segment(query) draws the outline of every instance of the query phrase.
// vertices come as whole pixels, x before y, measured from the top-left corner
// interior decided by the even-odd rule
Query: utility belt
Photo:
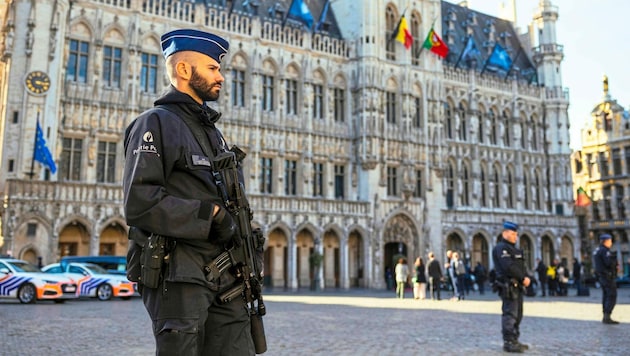
[[[165,266],[169,261],[169,254],[175,247],[175,241],[165,236],[152,233],[148,233],[136,227],[131,227],[129,231],[129,247],[127,257],[127,278],[131,281],[139,283],[148,288],[157,288],[162,280]]]
[[[518,280],[514,278],[508,279],[500,278],[495,280],[492,284],[492,291],[496,293],[501,297],[507,299],[516,299],[524,292],[524,288]]]
[[[595,272],[595,276],[599,278],[610,279],[610,280],[614,279],[615,275],[614,272],[610,271],[607,271],[603,272]]]

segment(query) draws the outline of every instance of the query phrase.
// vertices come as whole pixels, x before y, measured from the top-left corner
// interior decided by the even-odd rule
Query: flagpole
[[[467,38],[467,42],[466,40],[465,45],[461,52],[459,57],[458,60],[457,60],[454,68],[457,68],[458,65],[463,56],[464,52],[466,49],[468,45],[468,41],[470,41],[470,34]]]
[[[481,76],[484,72],[487,66],[489,60],[493,54],[497,44],[495,42],[495,44],[492,51],[491,50],[491,54],[485,62],[481,72],[480,74]]]
[[[283,30],[288,19],[291,9],[292,8],[295,1],[296,0],[292,0],[290,5],[284,18],[282,23],[281,28]]]
[[[37,147],[37,129],[36,129],[33,142],[33,153],[31,165],[30,172],[28,175],[30,176],[30,180],[32,180],[34,175],[34,166],[35,158]],[[39,122],[40,109],[38,107],[37,112],[36,128]]]
[[[512,62],[512,64],[507,72],[505,77],[505,81],[507,81],[509,75],[513,68],[515,63],[519,57],[521,53],[522,49],[523,48],[519,47],[519,51],[517,52],[517,56],[515,58]]]

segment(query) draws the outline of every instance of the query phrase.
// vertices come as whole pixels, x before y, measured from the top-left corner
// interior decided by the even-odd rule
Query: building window
[[[470,190],[471,192],[470,186],[471,182],[470,180],[469,169],[467,165],[463,165],[462,168],[462,195],[461,199],[462,203],[462,206],[469,206],[470,204]]]
[[[536,123],[532,123],[531,128],[531,149],[535,151],[538,150],[537,130],[537,128]]]
[[[600,176],[605,177],[609,176],[609,169],[607,157],[605,152],[599,152]]]
[[[498,127],[497,123],[496,116],[493,110],[490,110],[488,114],[490,122],[490,144],[495,145],[497,144],[498,131]]]
[[[395,124],[397,120],[396,115],[396,93],[391,92],[387,92],[386,95],[386,118],[388,123]]]
[[[17,124],[19,121],[19,113],[18,111],[14,111],[13,113],[12,122],[13,124]]]
[[[513,175],[510,167],[507,170],[507,207],[511,209],[513,209],[515,204],[514,197],[514,188]]]
[[[114,183],[115,181],[116,151],[116,142],[109,142],[101,141],[98,143],[97,164],[97,182],[102,183]]]
[[[448,162],[446,169],[447,169],[446,176],[446,204],[447,208],[452,209],[454,206],[455,183],[454,179],[455,175],[455,170],[452,163]]]
[[[83,140],[78,138],[63,138],[61,159],[60,160],[60,178],[67,181],[79,181],[81,178],[81,164],[83,148]]]
[[[117,47],[109,46],[104,46],[103,53],[103,81],[106,86],[114,88],[120,88],[121,80],[122,53],[122,49]]]
[[[272,158],[267,158],[263,157],[261,160],[261,166],[260,187],[260,192],[270,194],[272,193],[272,188],[273,166],[273,162]]]
[[[345,196],[344,192],[345,190],[344,182],[345,180],[345,167],[340,165],[335,165],[334,168],[334,176],[335,198],[338,199],[343,199]]]
[[[323,183],[324,175],[323,168],[323,163],[313,163],[313,196],[317,197],[319,196],[323,196]]]
[[[285,160],[285,195],[296,195],[297,193],[296,183],[297,175],[297,161],[293,160]]]
[[[592,154],[588,153],[590,154],[586,154],[586,160],[587,174],[590,177],[594,176],[593,175],[592,168],[593,166],[592,161],[593,157]],[[630,156],[627,156],[627,162],[629,162],[628,160],[630,157]],[[630,166],[628,172],[630,175]]]
[[[324,109],[323,86],[316,83],[313,87],[313,119],[324,119]]]
[[[528,176],[524,174],[523,178],[524,196],[524,208],[526,209],[530,209],[531,207],[531,199],[529,183]]]
[[[262,110],[265,111],[270,112],[274,110],[274,77],[267,75],[263,75],[262,78],[263,91],[262,96]]]
[[[622,167],[621,150],[620,148],[616,148],[612,150],[613,168],[613,173],[615,176],[623,174],[622,173]]]
[[[36,236],[38,224],[36,223],[27,223],[27,236],[32,237]]]
[[[286,82],[286,114],[291,115],[297,115],[297,99],[298,95],[297,90],[298,84],[297,80],[287,79]]]
[[[413,119],[413,127],[418,128],[422,128],[423,119],[422,110],[422,99],[419,97],[415,97],[414,100],[415,111]]]
[[[14,166],[15,162],[15,160],[13,159],[9,159],[8,162],[8,172],[13,172],[15,168]]]
[[[535,200],[535,205],[537,210],[542,210],[543,198],[543,191],[544,187],[543,187],[541,182],[540,175],[536,173],[535,182],[535,190],[537,193],[535,197],[536,201]]]
[[[140,86],[142,92],[149,93],[157,93],[157,84],[158,62],[158,56],[153,54],[145,53],[141,53],[141,61]]]
[[[479,144],[483,144],[484,143],[485,135],[485,130],[484,130],[486,119],[484,115],[480,115],[479,119],[478,130],[478,140]]]
[[[468,125],[468,121],[466,117],[466,107],[462,104],[460,103],[458,108],[459,124],[459,139],[462,141],[467,141]]]
[[[413,196],[417,198],[421,198],[424,196],[423,193],[424,184],[423,175],[423,171],[421,170],[416,170],[415,173],[416,177],[415,178],[416,182],[415,186],[415,190],[413,194]]]
[[[345,90],[340,88],[334,88],[334,117],[335,121],[340,122],[345,122]]]
[[[626,146],[625,148],[624,146],[625,159],[626,174],[630,175],[630,146]],[[587,158],[588,160],[588,157]]]
[[[493,204],[494,209],[495,208],[499,208],[500,206],[501,196],[500,192],[501,190],[498,169],[495,167],[493,170],[492,176],[491,176],[493,191],[492,190],[493,196],[492,200]]]
[[[390,196],[398,196],[397,187],[397,168],[395,167],[388,166],[387,169],[387,195]]]
[[[510,135],[510,122],[509,118],[508,113],[509,112],[505,111],[503,113],[503,121],[505,125],[504,134],[503,139],[504,147],[510,147],[511,136]]]
[[[238,107],[245,107],[245,72],[241,70],[233,69],[232,72],[232,105]]]
[[[398,23],[399,18],[395,14],[392,7],[387,7],[385,15],[386,17],[385,21],[386,25],[386,39],[385,43],[386,47],[386,59],[392,60],[396,60],[395,51],[395,45],[398,41],[392,40],[393,35]],[[369,37],[366,37],[366,41],[369,41]]]
[[[486,173],[486,171],[484,167],[482,167],[481,172],[480,181],[481,179],[481,185],[480,202],[482,207],[487,207],[488,201],[487,196],[488,198],[488,193],[487,189],[488,183]]]
[[[87,81],[87,71],[89,52],[89,43],[87,42],[76,40],[70,40],[68,58],[68,63],[66,73],[66,80],[75,82],[86,83]]]
[[[453,139],[453,132],[454,122],[452,108],[449,102],[445,102],[444,104],[445,124],[445,130],[446,130],[445,134],[447,139]]]

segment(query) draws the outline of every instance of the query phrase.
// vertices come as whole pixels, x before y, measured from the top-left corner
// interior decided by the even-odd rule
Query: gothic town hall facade
[[[474,266],[478,261],[492,269],[490,254],[505,219],[521,225],[520,240],[529,269],[537,257],[548,263],[555,258],[571,260],[579,255],[580,242],[574,216],[570,166],[568,94],[561,81],[562,44],[557,43],[555,27],[559,9],[548,0],[541,0],[528,32],[520,34],[511,22],[440,0],[360,0],[303,0],[314,21],[288,16],[292,0],[10,0],[0,4],[0,191],[4,192],[1,213],[0,253],[48,265],[65,255],[126,254],[127,230],[122,205],[123,132],[127,125],[153,102],[167,85],[159,43],[160,35],[175,28],[199,28],[230,39],[230,53],[221,65],[226,80],[216,108],[224,114],[219,124],[228,141],[246,150],[245,177],[255,224],[266,232],[265,284],[290,289],[309,287],[315,280],[320,288],[385,288],[385,271],[401,256],[411,262],[433,251],[442,263],[447,249],[458,250]],[[33,160],[37,122],[56,165],[56,171]],[[422,45],[432,28],[450,49],[443,59]],[[392,37],[403,14],[414,41],[408,49]],[[512,59],[508,69],[489,65],[488,58],[498,46]],[[462,56],[469,38],[478,50]],[[320,260],[322,268],[313,268],[312,260]]]

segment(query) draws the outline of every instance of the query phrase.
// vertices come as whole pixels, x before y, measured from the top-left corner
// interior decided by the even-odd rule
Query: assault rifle
[[[264,237],[260,229],[251,230],[251,222],[253,215],[246,197],[244,187],[239,178],[238,164],[242,161],[246,154],[235,145],[229,151],[219,153],[213,160],[213,171],[214,179],[225,205],[238,227],[238,235],[234,241],[233,245],[220,255],[210,264],[204,267],[208,281],[219,277],[224,270],[230,269],[237,279],[236,284],[230,289],[220,294],[218,298],[221,303],[226,303],[238,297],[244,297],[250,316],[252,340],[257,354],[264,353],[267,349],[262,317],[267,312],[262,297],[262,269]]]

